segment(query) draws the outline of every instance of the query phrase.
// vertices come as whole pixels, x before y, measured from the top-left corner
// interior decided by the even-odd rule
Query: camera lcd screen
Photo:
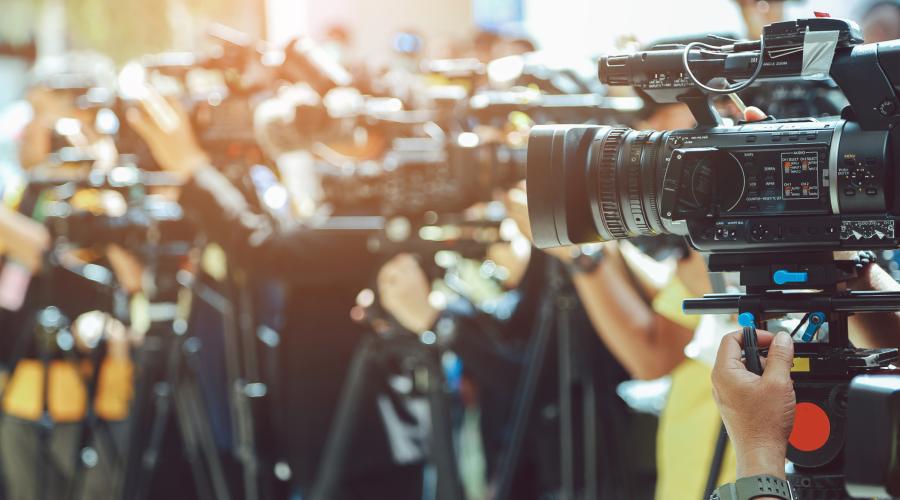
[[[729,152],[741,164],[745,183],[742,199],[730,212],[752,214],[784,212],[805,213],[825,213],[829,211],[828,188],[827,147],[789,150],[758,149]]]
[[[785,199],[818,199],[820,191],[819,153],[815,151],[794,151],[781,153],[782,179],[783,194]]]

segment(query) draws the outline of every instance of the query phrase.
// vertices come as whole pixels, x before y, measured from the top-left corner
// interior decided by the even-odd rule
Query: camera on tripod
[[[66,199],[47,203],[45,222],[55,239],[80,247],[100,247],[111,244],[116,244],[143,257],[167,255],[178,256],[185,255],[192,245],[197,233],[178,203],[150,193],[153,188],[167,188],[180,186],[180,182],[170,175],[165,173],[140,171],[134,164],[124,163],[105,171],[91,171],[87,175],[58,177],[32,176],[29,183],[31,189],[43,190],[52,188],[73,193],[81,189],[99,189],[119,192],[125,201],[122,213],[96,213],[90,210],[77,209]]]
[[[397,216],[420,218],[427,212],[460,213],[475,203],[491,201],[494,191],[511,187],[525,177],[523,151],[499,145],[480,143],[477,134],[468,131],[452,139],[400,138],[394,140],[390,151],[377,161],[363,161],[351,167],[330,166],[324,173],[323,182],[326,197],[336,204],[351,207],[369,207],[388,217]]]
[[[693,42],[686,45],[665,45],[632,54],[601,57],[598,73],[603,84],[635,86],[660,103],[685,103],[699,124],[693,130],[637,131],[623,127],[580,125],[539,125],[532,130],[528,148],[528,199],[535,244],[546,247],[665,234],[685,235],[695,249],[710,253],[711,271],[739,271],[748,294],[711,296],[685,301],[686,313],[739,313],[742,326],[755,328],[770,314],[806,313],[795,334],[795,387],[799,404],[810,403],[828,424],[828,430],[813,444],[792,437],[787,455],[796,467],[791,481],[803,497],[821,494],[845,495],[844,482],[852,495],[898,495],[896,455],[886,452],[868,460],[865,470],[857,466],[870,443],[850,442],[850,437],[879,435],[878,439],[897,441],[896,389],[879,392],[851,380],[858,375],[896,373],[887,367],[897,359],[897,349],[854,349],[848,340],[847,317],[854,313],[900,310],[897,293],[845,291],[840,286],[856,276],[857,262],[834,260],[833,251],[896,248],[900,243],[895,229],[900,211],[900,179],[892,168],[900,153],[898,93],[900,89],[900,41],[865,45],[856,23],[823,17],[767,25],[760,41],[729,40],[726,45]],[[711,96],[742,91],[755,83],[788,78],[821,79],[831,77],[850,102],[839,117],[763,121],[726,126],[712,105]],[[847,402],[868,400],[881,409],[883,426],[876,430],[860,410],[848,409]],[[795,431],[809,423],[798,416]]]

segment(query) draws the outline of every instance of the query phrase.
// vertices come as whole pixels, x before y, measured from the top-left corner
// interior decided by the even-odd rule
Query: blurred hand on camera
[[[509,190],[503,200],[507,212],[507,216],[513,220],[521,233],[530,241],[533,242],[533,235],[531,229],[530,221],[527,203],[526,188],[524,180],[516,187]],[[573,253],[572,248],[568,247],[558,247],[542,250],[546,253],[562,261],[567,262],[571,261]]]
[[[157,98],[151,103],[143,100],[140,107],[129,108],[126,117],[128,122],[147,144],[154,157],[162,169],[172,172],[190,175],[198,169],[209,164],[209,158],[199,145],[192,129],[189,117],[182,106],[176,100]],[[152,109],[167,107],[171,108],[151,112]],[[154,116],[163,113],[165,120]]]
[[[43,264],[44,254],[49,250],[51,243],[51,236],[49,231],[44,225],[5,206],[0,203],[0,254],[8,255],[20,263],[33,273],[39,271]]]
[[[87,117],[89,113],[79,109],[75,104],[73,97],[65,92],[55,91],[46,87],[35,87],[28,91],[26,98],[34,112],[34,117],[44,126],[52,129],[58,120],[64,118],[71,118],[82,119]]]
[[[389,261],[382,267],[378,274],[377,281],[380,303],[403,327],[415,333],[420,333],[430,329],[439,316],[439,311],[432,306],[429,301],[429,296],[431,292],[431,285],[425,273],[414,257],[408,254],[400,254]]]
[[[769,347],[768,356],[763,360],[764,372],[762,376],[754,374],[746,368],[742,360],[742,336],[740,332],[730,333],[722,339],[712,376],[714,397],[731,440],[735,447],[739,478],[762,474],[784,477],[784,465],[788,441],[793,426],[796,398],[790,373],[793,361],[793,343],[789,334],[783,332],[775,336],[769,332],[757,330],[759,348]]]

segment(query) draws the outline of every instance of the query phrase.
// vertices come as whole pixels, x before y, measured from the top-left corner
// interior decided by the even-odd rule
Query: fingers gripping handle
[[[742,329],[745,358],[745,364],[748,370],[758,375],[761,375],[763,371],[759,356],[759,351],[758,340],[755,326],[746,326]]]

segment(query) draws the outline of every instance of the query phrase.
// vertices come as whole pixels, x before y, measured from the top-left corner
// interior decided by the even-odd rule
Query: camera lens
[[[542,248],[668,233],[659,214],[658,202],[666,158],[658,152],[665,141],[665,133],[650,131],[636,131],[629,128],[591,125],[548,125],[533,127],[529,140],[527,164],[529,211],[535,244]]]

